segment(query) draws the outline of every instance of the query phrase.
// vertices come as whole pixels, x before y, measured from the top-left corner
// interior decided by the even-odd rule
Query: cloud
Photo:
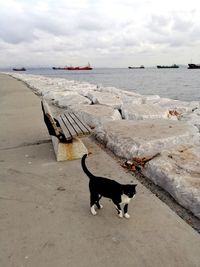
[[[188,18],[185,19],[178,16],[176,16],[175,18],[174,16],[172,28],[173,30],[185,33],[190,32],[193,28],[194,24],[195,23],[191,21],[193,20],[188,20]]]
[[[24,40],[31,40],[33,36],[31,32],[29,31],[31,24],[32,26],[33,21],[32,17],[25,13],[21,7],[14,2],[10,1],[8,1],[1,6],[0,11],[0,38],[6,42],[16,44],[23,41]]]
[[[167,51],[170,53],[176,53],[179,59],[182,53],[183,62],[187,60],[185,55],[189,53],[191,47],[191,53],[197,52],[200,40],[200,5],[198,0],[183,1],[179,4],[173,0],[169,0],[166,2],[155,0],[103,0],[99,1],[87,0],[61,0],[57,1],[53,0],[7,0],[0,3],[0,55],[2,64],[12,64],[23,59],[25,63],[30,62],[47,65],[52,63],[53,61],[58,64],[61,60],[66,61],[85,61],[86,57],[90,58],[97,66],[106,60],[110,61],[110,65],[115,64],[114,58],[121,58],[121,62],[127,63],[133,59],[145,58],[148,55],[161,55]]]

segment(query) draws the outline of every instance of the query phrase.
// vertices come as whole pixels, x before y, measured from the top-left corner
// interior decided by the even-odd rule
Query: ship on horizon
[[[192,63],[188,64],[188,69],[200,69],[200,64],[195,64]]]
[[[53,70],[64,70],[64,67],[52,67]]]
[[[160,68],[158,69],[163,68],[179,68],[179,66],[175,64],[174,64],[170,66],[165,65],[167,66],[163,65],[157,65],[157,68]]]
[[[134,67],[130,66],[127,68],[132,69],[142,69],[146,68],[142,65],[138,67]]]
[[[13,71],[26,71],[26,68],[22,67],[23,68],[13,68]]]
[[[89,63],[87,64],[89,65],[82,67],[79,66],[75,67],[71,66],[61,67],[52,67],[52,69],[57,70],[92,70],[93,69]]]

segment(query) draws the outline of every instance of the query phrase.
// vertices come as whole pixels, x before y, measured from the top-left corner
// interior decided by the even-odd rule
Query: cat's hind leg
[[[99,205],[100,205],[98,201],[99,201],[98,194],[92,193],[91,192],[90,199],[90,209],[92,214],[94,215],[98,214],[97,213],[95,209],[96,204],[98,208],[97,202]]]
[[[102,209],[103,207],[103,205],[99,203],[99,199],[100,200],[102,196],[100,195],[98,195],[98,201],[96,201],[96,205],[98,209]]]

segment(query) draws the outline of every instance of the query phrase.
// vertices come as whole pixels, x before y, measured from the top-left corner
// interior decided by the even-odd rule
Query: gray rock
[[[80,105],[72,107],[73,110],[78,113],[81,118],[92,128],[94,128],[103,124],[106,122],[114,120],[120,120],[122,119],[120,114],[119,111],[111,107],[107,106],[100,105],[96,104],[98,105]]]
[[[167,119],[169,114],[167,109],[160,106],[156,104],[134,104],[134,106],[131,102],[131,104],[123,104],[121,108],[123,118],[129,120],[139,120],[154,119],[163,118]]]
[[[130,159],[137,156],[142,157],[147,156],[151,156],[165,149],[170,147],[174,147],[180,144],[197,143],[199,142],[199,135],[198,131],[196,127],[191,126],[184,122],[169,120],[161,119],[156,120],[132,121],[131,120],[111,121],[104,124],[97,128],[95,131],[96,138],[102,142],[118,156],[128,159]]]
[[[161,156],[155,158],[146,164],[142,174],[146,175],[149,178],[156,184],[160,186],[170,193],[181,205],[188,209],[192,212],[200,219],[200,146],[192,147],[187,147],[180,147],[176,150],[168,151],[163,152]]]
[[[110,106],[117,109],[121,108],[122,102],[122,100],[120,96],[118,95],[106,92],[89,91],[86,96],[95,104],[100,104]]]
[[[63,94],[59,96],[55,102],[56,105],[62,108],[67,108],[71,107],[75,105],[85,104],[89,104],[92,102],[87,98],[82,96],[75,92],[73,93],[67,94]]]

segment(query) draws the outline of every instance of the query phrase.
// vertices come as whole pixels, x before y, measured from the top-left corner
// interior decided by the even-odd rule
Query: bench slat
[[[83,133],[79,126],[78,127],[76,120],[75,122],[71,116],[71,113],[65,113],[64,115],[73,128],[76,133],[77,136],[79,136],[83,134]]]
[[[81,130],[84,135],[90,134],[91,132],[88,126],[74,113],[70,113],[70,115],[77,124]]]
[[[88,126],[83,122],[81,120],[75,113],[69,112],[65,112],[65,113],[58,116],[60,122],[60,120],[63,122],[62,125],[60,125],[64,132],[64,129],[70,132],[70,133],[72,137],[79,136],[87,135],[91,133],[91,132]]]
[[[76,114],[71,112],[65,112],[64,114],[69,120],[75,128],[77,132],[78,135],[87,135],[91,133],[90,129]],[[78,126],[78,130],[77,128]]]
[[[64,134],[66,138],[66,140],[72,140],[73,139],[73,135],[71,133],[71,131],[70,131],[61,117],[62,116],[58,116],[57,119]]]
[[[73,113],[69,113],[68,116],[68,118],[73,125],[76,129],[77,133],[78,136],[82,136],[86,134],[85,131],[86,130],[82,127],[81,126],[79,121],[76,116],[75,118],[73,115]],[[65,115],[66,117],[66,114]]]
[[[72,137],[74,137],[78,135],[75,129],[67,117],[63,114],[62,113],[59,117],[61,118],[64,123],[63,127],[64,125],[65,129],[66,127],[67,129],[70,133]]]

